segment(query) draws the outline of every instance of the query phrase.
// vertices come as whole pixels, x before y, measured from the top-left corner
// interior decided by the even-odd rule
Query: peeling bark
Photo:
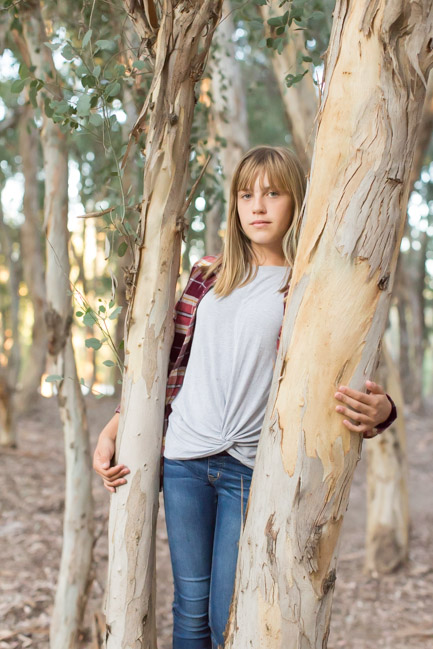
[[[340,382],[363,390],[364,380],[374,374],[380,342],[385,327],[397,255],[403,229],[409,188],[409,175],[425,92],[425,78],[432,64],[431,37],[433,26],[432,0],[402,2],[385,0],[352,2],[339,0],[334,11],[334,22],[327,56],[324,95],[318,118],[318,130],[305,209],[305,217],[286,310],[272,388],[258,450],[246,521],[240,544],[235,592],[227,632],[226,648],[253,647],[323,649],[327,642],[341,526],[361,445],[359,435],[348,432],[335,409],[334,393]],[[269,516],[273,514],[272,529],[277,533],[271,547],[266,532]]]
[[[78,380],[71,337],[72,309],[70,296],[67,217],[68,213],[68,154],[65,136],[56,124],[44,114],[43,98],[39,95],[43,120],[41,134],[45,179],[44,220],[47,244],[46,295],[45,323],[47,327],[49,362],[52,373],[62,376],[58,389],[58,402],[64,433],[66,469],[65,506],[63,529],[63,547],[57,588],[50,630],[50,645],[52,649],[73,649],[78,646],[78,631],[84,610],[91,563],[93,539],[93,504],[91,486],[91,469],[88,430],[83,397]],[[35,67],[35,75],[44,80],[52,95],[59,99],[62,95],[50,49],[44,45],[47,38],[38,0],[30,0],[18,6],[22,20],[24,41],[20,44],[27,47],[27,56]]]
[[[195,100],[194,89],[202,74],[212,36],[221,12],[221,0],[209,0],[177,3],[167,0],[163,6],[155,49],[155,71],[150,90],[131,135],[133,137],[145,128],[147,133],[142,210],[139,233],[140,245],[136,248],[133,270],[133,290],[126,321],[125,369],[117,444],[116,459],[130,468],[130,479],[111,499],[109,533],[109,570],[106,599],[107,649],[143,649],[156,647],[155,610],[155,526],[158,507],[159,470],[167,369],[173,333],[173,312],[176,281],[179,271],[181,233],[185,227],[184,218],[191,127]],[[137,12],[127,2],[127,8],[139,34],[149,29],[141,11],[150,14],[150,6],[145,2]],[[146,115],[150,113],[149,123],[145,125]]]

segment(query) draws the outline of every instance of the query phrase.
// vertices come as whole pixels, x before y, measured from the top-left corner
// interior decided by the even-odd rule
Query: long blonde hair
[[[289,285],[291,270],[295,258],[301,226],[301,213],[306,187],[305,173],[297,156],[286,147],[258,145],[252,148],[244,154],[235,169],[231,184],[227,220],[227,228],[224,241],[223,251],[204,273],[205,279],[215,272],[218,276],[214,286],[214,293],[221,297],[229,295],[236,287],[243,286],[254,279],[257,273],[257,264],[253,272],[253,264],[257,259],[250,241],[242,229],[237,208],[237,193],[243,189],[252,188],[258,175],[267,172],[270,184],[277,190],[291,193],[293,201],[293,216],[289,227],[282,240],[282,248],[289,270],[281,292],[285,292]]]

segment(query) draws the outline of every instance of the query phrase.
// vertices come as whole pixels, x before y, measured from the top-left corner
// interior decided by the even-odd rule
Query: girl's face
[[[257,176],[254,187],[239,190],[237,194],[237,207],[242,229],[250,241],[254,250],[261,258],[263,254],[282,255],[282,240],[291,223],[293,214],[293,200],[290,192],[282,192],[271,186],[267,173]]]

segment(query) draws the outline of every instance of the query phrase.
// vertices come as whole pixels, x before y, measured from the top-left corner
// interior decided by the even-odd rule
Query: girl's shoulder
[[[191,276],[201,274],[206,271],[209,266],[216,261],[217,257],[209,255],[208,256],[204,256],[193,264],[191,271]]]

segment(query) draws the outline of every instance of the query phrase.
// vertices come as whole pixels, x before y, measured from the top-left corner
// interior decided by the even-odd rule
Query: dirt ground
[[[1,452],[0,457],[0,648],[19,649],[27,647],[47,649],[50,614],[54,596],[61,549],[64,478],[64,465],[61,428],[55,399],[35,399],[33,410],[19,423],[19,449]],[[353,484],[349,508],[345,519],[328,649],[417,649],[433,647],[433,521],[431,470],[433,463],[433,401],[427,415],[423,418],[411,416],[407,421],[410,473],[411,533],[410,556],[407,565],[397,573],[380,578],[372,578],[363,574],[365,516],[365,457],[359,463]],[[93,648],[92,629],[95,617],[101,611],[107,564],[107,520],[109,496],[95,474],[94,481],[96,541],[95,550],[95,574],[81,637],[82,648]],[[159,649],[170,649],[172,588],[168,548],[161,508],[158,530],[158,620]],[[93,447],[100,430],[115,404],[112,399],[96,400],[88,397],[87,406]]]

